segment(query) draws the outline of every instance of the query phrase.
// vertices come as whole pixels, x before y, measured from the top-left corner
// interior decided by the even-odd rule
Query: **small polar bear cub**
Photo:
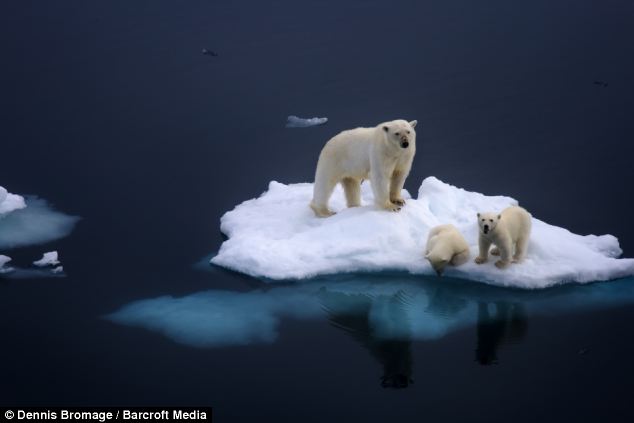
[[[490,251],[492,255],[499,255],[500,259],[495,263],[496,267],[502,269],[507,267],[511,261],[512,256],[512,263],[519,263],[524,259],[530,235],[532,222],[531,223],[532,216],[524,209],[517,206],[512,206],[503,210],[501,214],[489,213],[477,213],[479,228],[479,254],[475,259],[475,263],[482,264],[488,260],[489,249],[492,243],[497,247]]]
[[[344,131],[331,138],[323,148],[319,157],[316,171],[313,197],[310,206],[318,217],[327,217],[335,214],[328,207],[328,203],[335,187],[339,182],[343,186],[348,207],[356,207],[361,205],[361,182],[365,179],[370,179],[376,205],[380,208],[391,211],[399,211],[405,202],[401,195],[405,180],[409,173],[415,153],[416,143],[416,133],[414,129],[418,121],[394,120],[382,123],[372,128],[358,128]]]
[[[429,233],[426,246],[425,257],[439,276],[444,272],[445,267],[449,264],[454,266],[458,266],[468,261],[470,253],[469,246],[463,236],[456,227],[450,224],[446,224],[432,228]]]

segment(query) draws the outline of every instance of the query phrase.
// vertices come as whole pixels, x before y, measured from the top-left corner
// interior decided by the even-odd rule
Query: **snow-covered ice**
[[[321,118],[317,117],[309,118],[301,118],[290,114],[287,118],[286,128],[300,128],[320,125],[324,124],[329,120],[325,117]]]
[[[58,252],[56,251],[52,251],[50,252],[46,252],[44,253],[42,258],[38,260],[33,262],[34,265],[38,267],[55,266],[61,263],[58,259]]]
[[[382,211],[373,206],[371,187],[367,182],[362,185],[362,207],[347,209],[340,185],[335,191],[330,204],[337,214],[327,219],[316,218],[308,206],[312,193],[312,184],[304,183],[287,185],[273,181],[259,198],[246,201],[224,215],[221,220],[221,229],[228,237],[211,263],[256,277],[276,280],[309,278],[326,274],[395,270],[418,274],[434,274],[423,255],[428,230],[439,224],[452,223],[462,232],[471,247],[471,260],[463,266],[446,269],[445,276],[479,281],[502,286],[526,288],[543,288],[567,282],[602,281],[634,275],[634,259],[618,259],[622,252],[617,239],[611,235],[577,235],[562,228],[547,224],[534,216],[532,233],[525,262],[512,265],[506,270],[496,269],[493,259],[482,265],[472,263],[477,251],[477,212],[502,210],[518,201],[506,196],[489,196],[464,190],[442,182],[434,177],[427,177],[420,186],[417,200],[404,191],[407,204],[399,213]]]
[[[605,284],[569,285],[541,291],[512,290],[448,278],[374,275],[367,275],[325,277],[318,280],[274,286],[269,289],[257,289],[249,292],[207,291],[180,297],[165,296],[133,302],[105,317],[116,323],[147,329],[164,335],[176,342],[196,347],[219,347],[254,344],[269,344],[276,341],[282,321],[328,319],[334,327],[340,328],[357,339],[361,337],[366,340],[362,344],[367,345],[386,340],[429,340],[441,338],[451,332],[494,320],[505,322],[509,327],[522,325],[529,315],[556,315],[569,312],[625,305],[634,303],[634,280],[626,279]]]
[[[4,187],[0,186],[0,218],[9,213],[15,210],[17,210],[27,207],[24,199],[22,196],[9,193]]]

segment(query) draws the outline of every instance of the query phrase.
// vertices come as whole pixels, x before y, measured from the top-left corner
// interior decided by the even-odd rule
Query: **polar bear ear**
[[[481,214],[478,212],[477,215],[478,219],[479,218]]]
[[[383,130],[386,132],[390,131],[388,130],[390,129],[386,126],[383,126]]]
[[[497,216],[498,220],[502,219],[501,218],[501,214]]]
[[[415,128],[417,124],[417,120],[412,120],[414,121],[410,121],[409,123],[412,128]]]

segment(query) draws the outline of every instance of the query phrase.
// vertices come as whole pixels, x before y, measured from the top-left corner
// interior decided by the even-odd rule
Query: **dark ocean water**
[[[58,210],[83,217],[71,235],[47,245],[4,251],[23,264],[54,248],[60,252],[68,277],[59,279],[0,280],[0,405],[211,405],[218,421],[377,421],[414,418],[432,421],[626,421],[634,418],[630,404],[634,381],[632,325],[634,316],[632,280],[531,292],[505,290],[457,281],[389,275],[360,275],[272,287],[263,282],[217,268],[200,269],[193,265],[219,249],[219,216],[242,201],[259,195],[272,180],[288,183],[312,181],[317,156],[325,141],[340,130],[402,117],[419,120],[417,157],[405,187],[413,193],[428,175],[470,190],[512,196],[539,218],[581,234],[615,234],[627,257],[634,257],[634,223],[631,218],[634,139],[634,3],[625,0],[537,1],[279,1],[263,2],[196,1],[12,2],[0,5],[0,183],[14,193],[35,194],[50,201]],[[103,318],[122,308],[161,297],[177,299],[201,315],[187,323],[187,312],[170,327],[128,327]],[[228,304],[237,326],[207,327],[206,304]],[[288,114],[329,117],[328,125],[303,129],[283,128]],[[203,47],[218,52],[217,57],[200,54]]]

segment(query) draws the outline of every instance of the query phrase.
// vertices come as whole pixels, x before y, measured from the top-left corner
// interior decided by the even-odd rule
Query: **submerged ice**
[[[613,235],[582,236],[533,218],[533,227],[526,260],[521,264],[515,264],[504,270],[497,269],[492,261],[478,266],[472,260],[477,254],[477,231],[476,212],[502,210],[511,205],[517,205],[517,201],[509,197],[485,195],[460,189],[430,176],[424,180],[415,200],[405,191],[403,197],[409,199],[406,206],[398,213],[385,212],[374,207],[371,188],[367,182],[362,185],[362,207],[346,209],[342,188],[338,186],[331,200],[331,207],[338,212],[334,217],[317,219],[308,206],[312,195],[312,183],[286,185],[272,181],[267,191],[258,198],[246,201],[224,215],[221,220],[221,229],[228,237],[211,263],[257,277],[272,279],[304,279],[326,274],[396,270],[417,274],[433,274],[433,270],[422,256],[428,232],[434,226],[447,223],[455,225],[464,235],[471,248],[471,260],[460,267],[446,269],[447,276],[505,286],[525,288],[543,288],[562,283],[601,281],[634,275],[634,259],[618,259],[622,252],[617,239]]]
[[[55,210],[45,201],[36,197],[29,197],[25,198],[19,195],[9,193],[5,188],[0,187],[0,250],[10,249],[49,242],[67,236],[73,229],[79,218],[74,216],[70,216]],[[0,273],[3,278],[23,278],[64,277],[63,267],[59,265],[58,255],[57,251],[51,251],[43,254],[41,259],[33,262],[33,265],[43,269],[6,265],[12,258],[0,254]]]
[[[35,197],[29,197],[25,199],[19,196],[15,196],[22,200],[9,200],[9,196],[0,205],[0,249],[7,249],[49,242],[67,236],[73,229],[79,218],[54,210],[45,200]],[[7,201],[12,201],[11,211],[1,212],[9,208],[2,208]]]
[[[431,340],[440,338],[454,331],[474,326],[502,328],[494,344],[498,346],[505,337],[521,336],[526,330],[528,316],[549,315],[630,304],[634,301],[634,282],[628,279],[607,284],[567,285],[544,291],[510,290],[448,278],[392,276],[376,275],[326,277],[321,279],[242,292],[212,290],[181,297],[165,296],[133,302],[105,317],[113,322],[158,332],[179,343],[196,347],[220,347],[255,344],[270,344],[277,339],[282,321],[326,319],[336,328],[341,329],[369,349],[378,348],[391,341]],[[495,350],[484,345],[486,338],[478,341],[477,358],[483,365],[494,359]]]

